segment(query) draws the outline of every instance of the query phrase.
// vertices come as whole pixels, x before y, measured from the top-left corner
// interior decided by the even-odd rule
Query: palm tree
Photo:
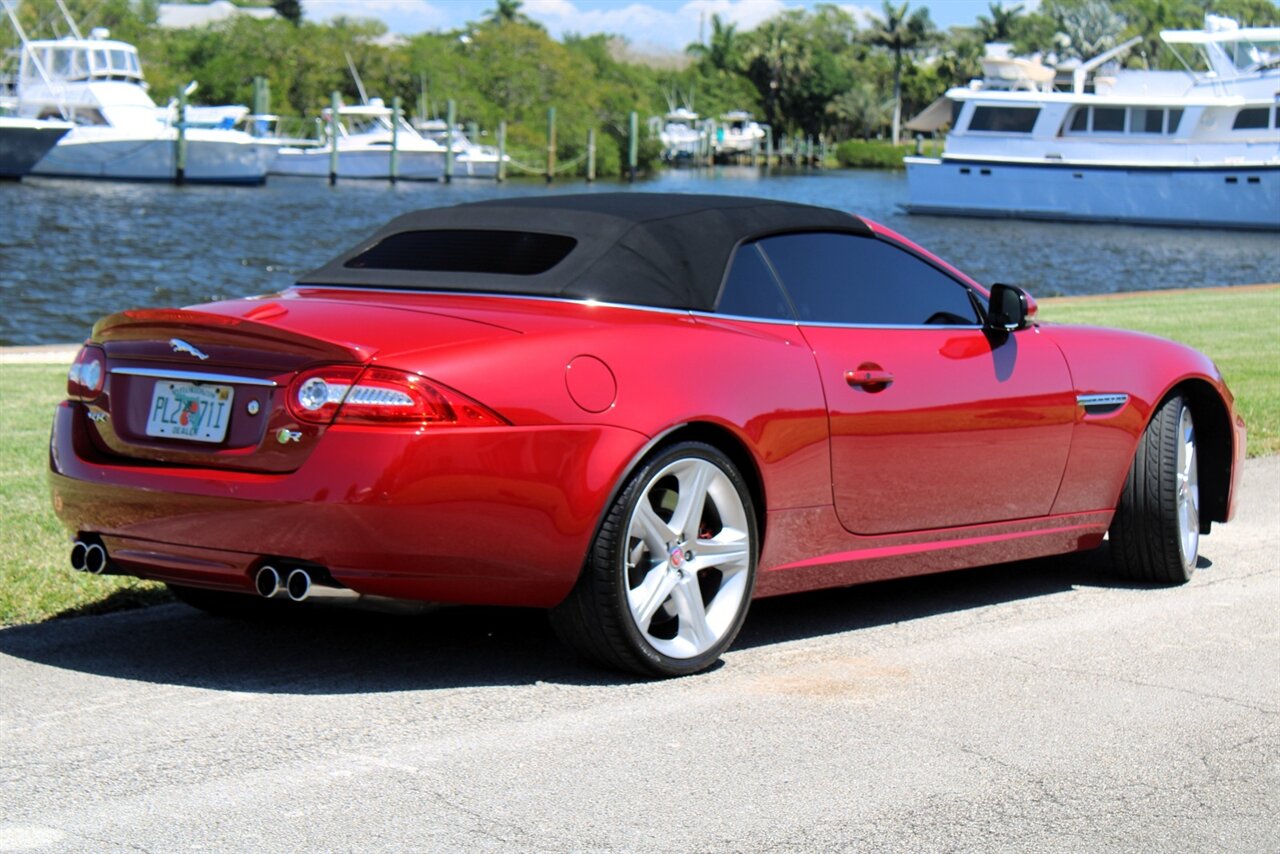
[[[988,3],[990,16],[978,16],[978,23],[986,42],[1005,42],[1011,39],[1018,18],[1024,10],[1023,4],[1019,3],[1007,8],[1002,2]]]
[[[872,26],[868,38],[871,44],[889,49],[894,57],[892,139],[894,145],[899,144],[902,106],[901,87],[901,77],[903,53],[926,44],[932,36],[933,26],[926,8],[917,9],[908,14],[909,0],[905,0],[900,6],[895,6],[888,0],[883,1],[883,18],[873,15],[869,16]]]
[[[885,125],[889,122],[892,110],[892,103],[884,99],[872,84],[864,81],[833,99],[826,107],[826,112],[834,118],[845,132],[852,136],[858,136],[865,140],[882,131]]]
[[[712,15],[712,32],[708,44],[696,43],[690,44],[686,49],[686,53],[708,63],[716,70],[735,72],[741,69],[743,62],[743,54],[741,40],[737,32],[737,25],[732,23],[726,24],[717,13]]]
[[[486,16],[490,22],[498,24],[509,23],[528,23],[530,19],[520,11],[524,0],[496,0],[495,8]]]
[[[793,84],[811,71],[813,60],[811,43],[805,39],[797,24],[798,16],[804,14],[798,11],[784,13],[766,21],[751,34],[751,42],[746,51],[747,74],[762,94],[767,120],[777,130],[789,125],[793,117],[784,115]]]

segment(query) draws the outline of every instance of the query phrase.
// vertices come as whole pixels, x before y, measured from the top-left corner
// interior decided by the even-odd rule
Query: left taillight
[[[83,401],[93,401],[101,395],[105,381],[105,353],[100,347],[85,345],[79,352],[68,373],[67,386],[67,393],[70,398]]]
[[[437,426],[497,426],[509,423],[499,415],[471,398],[416,374],[391,369],[374,367],[363,369],[345,366],[329,366],[306,371],[295,378],[288,393],[287,404],[292,415],[300,421],[322,424],[430,425]]]

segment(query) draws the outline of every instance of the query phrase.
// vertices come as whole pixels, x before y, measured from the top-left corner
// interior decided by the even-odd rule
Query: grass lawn
[[[48,436],[54,405],[64,397],[66,370],[63,366],[0,364],[0,556],[0,626],[34,622],[58,616],[94,613],[168,600],[163,585],[116,577],[93,577],[68,569],[69,538],[52,513],[46,482]],[[1041,301],[1040,317],[1050,321],[1092,323],[1154,332],[1195,346],[1214,358],[1232,388],[1248,424],[1251,456],[1280,452],[1280,294],[1280,287],[1252,290],[1207,290],[1099,298],[1058,298]]]
[[[1148,332],[1183,342],[1209,355],[1223,373],[1249,429],[1249,456],[1258,456],[1280,452],[1280,286],[1251,289],[1209,289],[1108,296],[1051,298],[1039,301],[1042,320],[1118,327]]]
[[[46,479],[49,433],[55,404],[65,396],[66,366],[0,364],[0,595],[0,626],[38,621],[59,615],[92,613],[165,600],[169,596],[162,585],[119,577],[96,577],[69,570],[69,536],[53,514]]]

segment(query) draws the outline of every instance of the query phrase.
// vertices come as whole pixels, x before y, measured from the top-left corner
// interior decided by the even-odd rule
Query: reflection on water
[[[1280,247],[1274,234],[906,216],[896,207],[906,201],[906,177],[900,173],[851,171],[761,175],[749,168],[723,168],[711,171],[678,170],[637,185],[522,182],[458,181],[452,184],[344,182],[334,189],[317,180],[274,178],[260,188],[155,185],[34,179],[0,185],[0,345],[54,343],[83,339],[97,317],[129,307],[187,305],[208,300],[278,290],[398,214],[411,210],[512,195],[632,190],[751,195],[837,207],[866,215],[923,244],[984,282],[1002,281],[1024,285],[1038,296],[1275,281],[1280,264]]]

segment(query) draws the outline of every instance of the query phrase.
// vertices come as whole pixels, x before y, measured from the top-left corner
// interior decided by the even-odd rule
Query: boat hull
[[[31,174],[44,176],[139,181],[173,181],[176,176],[176,140],[114,133],[91,133],[95,128],[76,128],[51,149],[36,165]],[[192,131],[187,135],[184,180],[190,183],[259,184],[263,182],[278,147],[269,142],[229,140]]]
[[[1280,163],[1245,166],[1141,167],[1072,164],[1000,163],[992,161],[906,157],[910,201],[906,208],[910,213],[1074,221],[1118,222],[1155,225],[1280,230]]]
[[[391,169],[389,148],[369,150],[339,151],[337,177],[347,179],[370,179],[389,180]],[[282,149],[271,170],[271,175],[327,178],[330,173],[330,151],[326,149],[286,149]],[[444,157],[443,152],[402,150],[398,152],[397,178],[403,180],[440,180],[444,173]]]
[[[17,179],[28,173],[71,128],[69,124],[3,117],[0,121],[0,179]]]

